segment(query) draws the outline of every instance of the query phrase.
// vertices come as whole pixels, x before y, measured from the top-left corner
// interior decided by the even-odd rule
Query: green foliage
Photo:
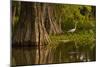
[[[92,6],[88,6],[78,5],[63,5],[62,12],[63,10],[63,12],[62,16],[63,14],[62,21],[63,19],[62,24],[62,29],[65,31],[69,31],[67,30],[71,29],[75,27],[75,23],[78,22],[77,27],[77,28],[79,31],[82,30],[89,30],[96,27],[95,26],[96,21],[95,23],[95,18],[93,18],[92,10]]]
[[[51,36],[50,37],[52,41],[52,42],[56,44],[60,42],[60,40],[63,40],[74,41],[80,44],[85,44],[83,43],[87,44],[85,43],[89,44],[92,44],[95,40],[95,34],[87,31],[84,31],[76,33],[69,34],[71,33],[61,35]]]

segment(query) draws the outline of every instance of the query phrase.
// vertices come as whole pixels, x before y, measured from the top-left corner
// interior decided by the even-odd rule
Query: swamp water
[[[35,46],[31,47],[33,46],[29,47],[22,47],[18,48],[14,47],[12,49],[12,60],[11,58],[12,62],[12,65],[19,65],[17,66],[22,65],[30,65],[45,64],[52,64],[61,63],[65,63],[80,62],[84,62],[95,61],[96,59],[96,48],[95,44],[81,44],[81,45],[73,41],[68,41],[70,42],[63,42],[62,44],[62,42],[58,44],[55,48],[48,48],[48,46],[41,46],[39,47]]]

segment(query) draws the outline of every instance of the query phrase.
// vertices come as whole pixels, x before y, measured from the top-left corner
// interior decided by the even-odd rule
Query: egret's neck
[[[77,23],[75,23],[75,30],[77,26]]]

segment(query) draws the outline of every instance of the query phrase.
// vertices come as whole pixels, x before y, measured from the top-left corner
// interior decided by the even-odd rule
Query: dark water
[[[41,46],[39,47],[35,46],[31,47],[33,46],[29,47],[19,47],[21,48],[16,47],[18,48],[14,47],[12,49],[12,60],[11,58],[12,62],[12,65],[29,65],[44,64],[51,64],[60,63],[64,63],[79,62],[85,62],[94,61],[96,60],[96,56],[95,52],[96,54],[95,48],[96,50],[95,44],[81,44],[81,45],[73,41],[69,41],[71,42],[62,43],[58,43],[60,44],[58,45],[54,48],[50,48],[46,46]]]

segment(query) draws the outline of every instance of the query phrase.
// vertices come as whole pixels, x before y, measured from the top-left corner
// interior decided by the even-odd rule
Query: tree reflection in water
[[[12,49],[12,65],[28,65],[43,64],[49,64],[53,63],[51,64],[58,63],[63,63],[78,62],[84,62],[93,61],[97,60],[95,58],[96,53],[95,55],[95,48],[96,48],[94,44],[87,44],[87,45],[85,44],[81,45],[77,43],[73,42],[75,41],[69,41],[71,42],[63,43],[59,43],[56,48],[47,48],[47,46],[40,46],[40,52],[39,49],[37,46],[26,47],[22,47],[18,48],[14,47]]]

